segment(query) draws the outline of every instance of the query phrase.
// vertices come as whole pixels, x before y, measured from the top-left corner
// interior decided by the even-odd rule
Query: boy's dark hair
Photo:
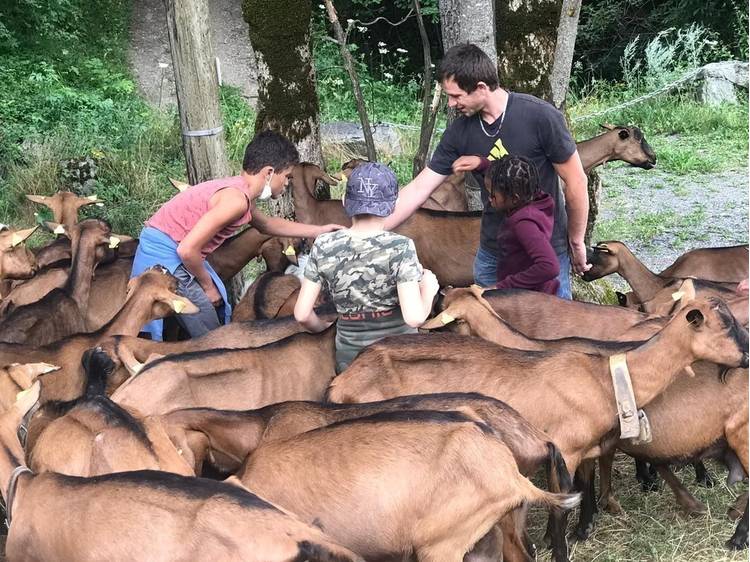
[[[471,93],[476,89],[479,82],[483,82],[492,90],[498,89],[499,85],[497,66],[492,61],[487,54],[474,44],[464,43],[455,46],[448,50],[439,66],[437,79],[441,82],[451,77],[463,91]]]
[[[516,197],[518,207],[533,201],[536,192],[540,190],[538,172],[533,162],[522,156],[505,155],[501,158],[492,162],[487,172],[490,183],[490,198],[497,192],[511,200]]]
[[[246,148],[243,161],[243,170],[251,175],[260,171],[264,166],[270,166],[278,172],[299,163],[299,154],[295,146],[287,139],[276,131],[266,130],[256,134]]]

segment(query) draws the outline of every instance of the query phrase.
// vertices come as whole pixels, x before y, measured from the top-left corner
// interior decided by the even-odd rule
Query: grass
[[[724,542],[729,539],[734,531],[735,523],[726,517],[727,509],[747,486],[743,484],[734,489],[728,489],[724,483],[725,470],[717,471],[711,463],[707,463],[708,470],[716,482],[715,488],[703,488],[695,484],[693,470],[688,466],[675,473],[694,496],[708,506],[709,514],[701,517],[687,517],[681,512],[670,489],[662,482],[659,492],[642,493],[634,475],[634,463],[627,457],[618,454],[613,471],[614,493],[625,511],[624,515],[612,515],[602,512],[597,516],[593,533],[587,542],[572,544],[571,555],[572,562],[672,562],[676,561],[711,562],[747,560],[747,552],[732,552],[724,549]],[[540,546],[546,523],[546,515],[543,510],[535,508],[531,510],[530,531],[533,540]],[[538,559],[543,562],[551,560],[549,551],[542,549]],[[569,520],[569,532],[577,519],[577,511]]]

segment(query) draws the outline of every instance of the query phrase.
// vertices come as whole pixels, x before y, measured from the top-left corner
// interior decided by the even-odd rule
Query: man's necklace
[[[482,131],[487,137],[492,138],[496,137],[499,133],[502,127],[504,120],[505,115],[507,111],[507,100],[505,106],[500,117],[500,122],[497,127],[496,131],[493,133],[488,133],[485,127],[483,117],[482,119],[481,111],[478,115],[479,120]]]
[[[493,134],[487,131],[484,124],[484,120],[482,119],[481,114],[478,116],[480,121],[480,126],[484,134],[488,137],[492,138],[496,137],[499,133],[502,127],[504,120],[505,114],[505,110],[500,118],[500,122],[497,127],[497,128]]]

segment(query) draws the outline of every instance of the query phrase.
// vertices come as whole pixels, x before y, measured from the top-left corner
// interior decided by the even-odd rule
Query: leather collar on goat
[[[620,425],[620,437],[633,439],[635,443],[651,441],[651,432],[649,422],[644,411],[638,409],[635,398],[625,354],[617,354],[609,357],[609,364]]]
[[[7,528],[9,529],[12,521],[12,506],[17,487],[17,482],[20,475],[26,472],[33,474],[31,470],[26,466],[20,465],[14,469],[11,475],[6,495],[6,516],[5,523]]]

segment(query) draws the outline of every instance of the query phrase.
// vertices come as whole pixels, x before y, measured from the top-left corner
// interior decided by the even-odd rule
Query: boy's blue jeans
[[[497,281],[497,255],[480,247],[476,255],[473,268],[474,282],[483,287],[493,287]],[[570,280],[570,271],[571,267],[569,255],[565,252],[557,255],[560,266],[560,271],[558,278],[560,284],[557,294],[559,297],[571,300],[572,296]]]

